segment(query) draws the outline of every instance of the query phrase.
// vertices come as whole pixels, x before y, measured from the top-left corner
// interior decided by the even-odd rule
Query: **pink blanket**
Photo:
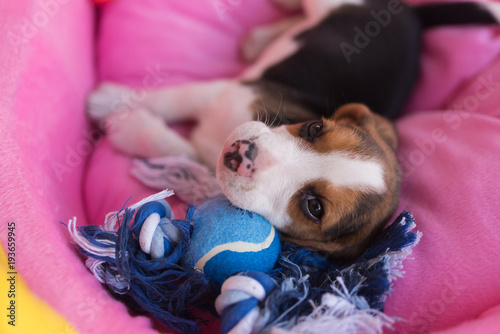
[[[111,298],[87,270],[69,242],[67,232],[58,222],[77,216],[81,224],[101,224],[106,212],[119,209],[131,195],[135,201],[153,193],[129,176],[130,159],[115,152],[89,128],[84,115],[85,97],[97,80],[112,80],[133,85],[141,89],[237,75],[246,67],[238,58],[237,45],[250,27],[282,18],[285,14],[263,0],[200,0],[196,1],[116,0],[104,5],[96,41],[93,29],[95,20],[91,6],[86,0],[60,0],[35,2],[20,0],[0,4],[0,11],[7,19],[0,22],[0,68],[2,73],[0,127],[2,142],[0,148],[2,221],[0,225],[0,239],[5,250],[7,221],[16,221],[18,226],[17,269],[32,292],[44,300],[82,333],[156,333],[147,317],[131,317],[125,307]],[[405,261],[405,276],[396,282],[394,291],[387,301],[387,313],[407,320],[396,325],[396,333],[500,333],[500,268],[497,264],[500,253],[500,192],[497,181],[500,159],[500,30],[493,27],[438,28],[424,34],[423,73],[403,118],[397,122],[401,142],[398,154],[405,175],[400,209],[413,212],[423,237],[410,260]],[[172,201],[177,216],[182,217],[185,204]],[[58,4],[47,8],[44,3]]]

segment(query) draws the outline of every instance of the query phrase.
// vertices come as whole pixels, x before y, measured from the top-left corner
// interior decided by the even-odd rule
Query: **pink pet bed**
[[[114,0],[102,6],[97,15],[89,0],[20,1],[2,2],[0,65],[2,76],[0,88],[0,123],[1,205],[0,239],[3,247],[2,262],[8,252],[8,222],[16,222],[16,268],[19,284],[26,283],[26,293],[32,295],[31,305],[43,306],[18,308],[17,320],[22,327],[30,319],[42,319],[50,313],[60,321],[39,325],[34,331],[70,333],[73,327],[78,333],[159,333],[154,323],[147,317],[131,315],[123,304],[114,300],[86,268],[62,224],[76,215],[79,224],[101,224],[107,212],[119,209],[130,196],[134,202],[154,193],[130,176],[131,158],[115,152],[99,132],[92,129],[85,116],[85,97],[100,80],[113,80],[143,89],[238,75],[246,66],[238,57],[238,44],[251,27],[276,20],[287,15],[264,0],[190,0]],[[404,262],[406,274],[397,281],[386,303],[386,314],[404,319],[396,324],[396,333],[500,333],[500,193],[498,179],[500,157],[500,29],[493,27],[437,28],[425,33],[423,44],[422,75],[404,115],[397,123],[400,136],[399,159],[403,169],[402,199],[399,210],[411,211],[423,236],[411,257]],[[169,199],[177,216],[182,217],[186,204]],[[4,319],[0,325],[2,332],[17,333]],[[216,332],[217,320],[212,320],[203,332]]]

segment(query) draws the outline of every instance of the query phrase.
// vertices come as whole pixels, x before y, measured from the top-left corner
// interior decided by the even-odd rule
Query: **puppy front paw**
[[[305,19],[304,15],[298,14],[297,15],[266,25],[256,27],[251,30],[240,45],[240,51],[243,58],[248,61],[255,61],[268,46],[288,30],[301,22]]]
[[[129,88],[125,86],[107,82],[102,84],[94,91],[90,94],[87,100],[87,113],[92,120],[99,121],[106,118],[110,115],[116,112],[132,108],[129,102],[131,100],[133,91]]]
[[[248,62],[252,62],[256,60],[260,55],[265,48],[271,43],[274,37],[269,31],[266,27],[259,27],[252,29],[249,33],[244,39],[240,45],[240,53],[244,60]]]

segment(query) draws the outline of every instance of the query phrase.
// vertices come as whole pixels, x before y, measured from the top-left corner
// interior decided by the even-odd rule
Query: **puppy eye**
[[[316,222],[320,222],[320,221],[324,214],[324,211],[323,206],[320,200],[316,197],[312,195],[307,195],[305,198],[305,213],[308,218]]]
[[[322,134],[323,126],[323,122],[321,121],[314,121],[306,123],[305,123],[300,132],[300,136],[304,138],[309,141],[312,141],[317,138]]]

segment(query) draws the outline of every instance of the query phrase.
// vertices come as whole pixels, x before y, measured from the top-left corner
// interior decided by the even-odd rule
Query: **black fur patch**
[[[373,13],[387,12],[388,2],[379,0],[367,0],[364,6],[345,5],[333,12],[318,25],[296,36],[296,40],[301,46],[297,52],[275,65],[267,69],[262,75],[262,79],[288,87],[301,94],[318,117],[330,117],[335,109],[346,103],[355,102],[364,103],[372,110],[390,118],[396,117],[401,111],[413,87],[418,75],[420,48],[420,24],[413,10],[401,3],[400,13],[391,15],[389,23],[383,26],[377,21]],[[367,35],[366,27],[374,27],[379,26],[377,34]],[[357,51],[351,54],[345,52],[345,48],[350,46]],[[360,30],[365,37],[363,45],[359,42]]]
[[[500,23],[496,19],[485,7],[478,3],[463,2],[465,3],[456,2],[458,3],[444,3],[428,4],[416,7],[415,9],[418,14],[424,28],[430,28],[438,26],[449,25],[480,24],[496,24]]]

